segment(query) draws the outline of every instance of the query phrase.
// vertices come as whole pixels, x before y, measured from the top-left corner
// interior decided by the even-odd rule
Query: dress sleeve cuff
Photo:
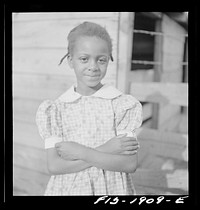
[[[50,138],[46,138],[45,141],[45,149],[54,148],[56,143],[63,141],[62,140],[62,138],[60,137],[48,137]]]
[[[127,137],[135,137],[137,140],[137,137],[135,133],[135,131],[132,131],[128,130],[130,131],[126,130],[117,130],[117,135],[127,134]]]

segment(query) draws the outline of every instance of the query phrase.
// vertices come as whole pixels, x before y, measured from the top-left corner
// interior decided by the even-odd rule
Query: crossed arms
[[[55,175],[62,174],[75,173],[83,170],[93,166],[106,170],[113,171],[131,173],[135,172],[137,165],[137,150],[140,146],[134,137],[127,137],[126,135],[117,136],[112,138],[105,143],[98,147],[94,148],[90,148],[80,144],[73,142],[61,142],[56,144],[54,148],[47,149],[47,157],[48,169],[51,174]]]

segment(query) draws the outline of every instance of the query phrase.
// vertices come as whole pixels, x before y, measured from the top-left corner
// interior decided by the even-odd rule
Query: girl
[[[100,83],[106,73],[109,60],[113,60],[112,55],[112,44],[110,36],[104,28],[97,24],[89,22],[84,22],[72,30],[68,36],[68,52],[61,61],[67,56],[69,66],[74,69],[77,80],[77,84],[70,88],[55,101],[45,100],[39,107],[36,117],[36,122],[41,136],[44,140],[47,153],[48,170],[52,175],[45,191],[45,195],[135,195],[134,186],[132,180],[132,173],[137,169],[137,150],[139,146],[136,140],[135,130],[142,124],[142,108],[140,103],[133,96],[124,94],[120,91],[112,86]]]

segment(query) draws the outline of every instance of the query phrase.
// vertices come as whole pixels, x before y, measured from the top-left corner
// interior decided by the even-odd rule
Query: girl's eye
[[[107,61],[106,57],[105,59],[100,59],[97,61],[101,64],[105,64]]]
[[[81,57],[80,60],[82,63],[86,63],[88,60],[88,58],[86,57]]]

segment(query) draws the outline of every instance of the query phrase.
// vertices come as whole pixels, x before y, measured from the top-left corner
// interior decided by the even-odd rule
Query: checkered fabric
[[[53,147],[56,142],[65,141],[74,141],[92,148],[94,148],[101,145],[114,136],[123,133],[131,133],[135,136],[135,130],[142,124],[142,107],[138,100],[130,95],[119,94],[109,98],[108,97],[104,98],[99,92],[98,97],[90,96],[81,96],[69,102],[58,99],[54,101],[46,100],[39,107],[36,116],[36,122],[38,126],[39,132],[42,138],[45,142],[45,149]],[[80,172],[61,175],[51,176],[44,195],[134,195],[135,191],[132,179],[132,175],[128,173],[108,171],[94,167],[91,167]]]

